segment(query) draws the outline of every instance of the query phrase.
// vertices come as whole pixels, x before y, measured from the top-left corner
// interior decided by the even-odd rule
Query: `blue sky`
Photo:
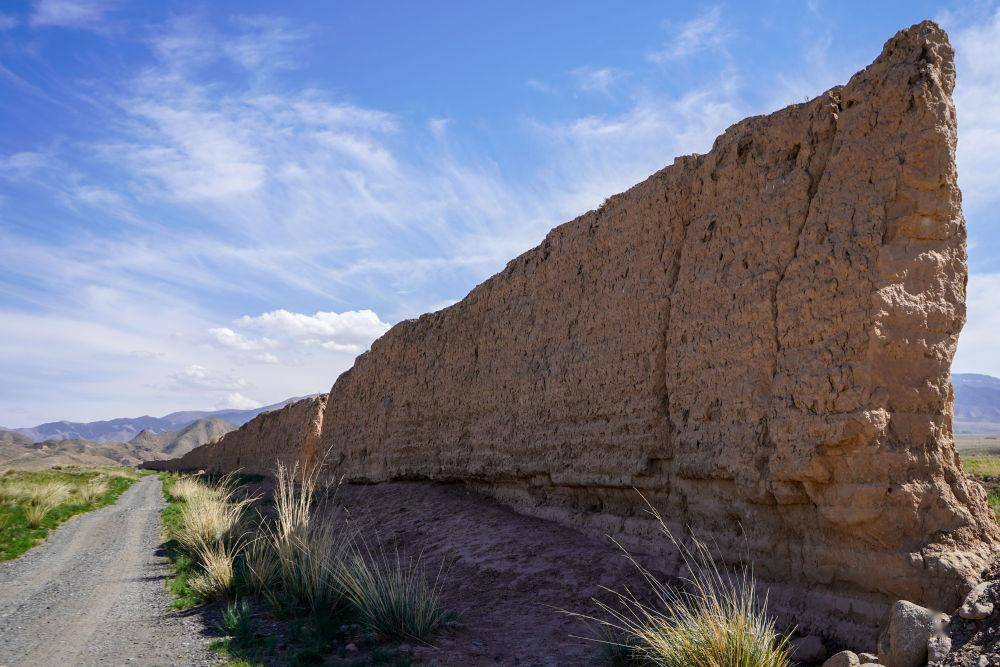
[[[970,236],[969,319],[954,368],[1000,375],[1000,239],[998,232],[1000,151],[1000,14],[995,3],[766,2],[762,3],[590,2],[132,2],[109,0],[0,0],[0,373],[0,425],[23,426],[51,419],[88,420],[195,408],[246,407],[328,389],[337,374],[394,322],[455,302],[515,255],[539,242],[550,227],[582,213],[684,154],[707,151],[716,135],[738,119],[813,97],[869,63],[894,32],[927,17],[940,21],[958,50],[959,169]]]

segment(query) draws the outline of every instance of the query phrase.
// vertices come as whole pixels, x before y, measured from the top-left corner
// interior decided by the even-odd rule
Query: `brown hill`
[[[145,430],[127,443],[99,442],[79,438],[65,439],[52,439],[36,443],[29,437],[13,431],[0,431],[0,468],[33,469],[43,469],[58,465],[105,466],[135,466],[145,460],[165,459],[180,456],[201,445],[215,440],[236,427],[232,424],[216,418],[200,419],[178,432],[155,433]]]

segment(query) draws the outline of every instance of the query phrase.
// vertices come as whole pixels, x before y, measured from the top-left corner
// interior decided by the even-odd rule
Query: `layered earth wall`
[[[205,471],[211,473],[239,472],[248,474],[273,475],[279,463],[291,469],[297,464],[302,467],[314,465],[318,448],[323,411],[326,405],[327,395],[300,400],[281,409],[259,415],[236,430],[226,434],[217,442],[199,446],[178,459],[144,461],[141,468],[164,471]]]
[[[636,548],[674,558],[636,490],[661,512],[676,535],[707,538],[727,561],[753,560],[780,611],[843,639],[870,636],[887,604],[898,597],[950,610],[990,558],[1000,536],[981,487],[965,478],[952,439],[950,365],[965,316],[965,230],[956,178],[953,52],[943,31],[927,21],[895,35],[870,67],[810,102],[739,122],[718,138],[709,154],[683,157],[603,206],[551,231],[542,244],[517,258],[454,306],[395,326],[336,381],[323,411],[319,443],[294,435],[257,445],[254,422],[226,437],[222,467],[248,466],[259,450],[273,463],[275,449],[326,452],[326,473],[368,483],[403,478],[463,481],[534,513],[618,538]]]

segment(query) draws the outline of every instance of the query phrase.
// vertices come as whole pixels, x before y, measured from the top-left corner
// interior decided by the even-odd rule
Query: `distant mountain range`
[[[239,427],[259,414],[281,408],[306,397],[294,397],[278,403],[250,410],[184,411],[171,413],[162,417],[145,416],[134,418],[123,418],[83,423],[60,421],[41,424],[33,427],[6,429],[26,436],[34,442],[74,439],[84,440],[101,443],[131,441],[144,431],[151,435],[156,435],[180,431],[201,420],[210,419],[220,420]]]
[[[952,377],[955,393],[955,432],[962,434],[1000,434],[1000,379],[985,374],[964,374],[954,373]]]
[[[211,441],[240,426],[261,413],[281,408],[304,397],[294,397],[278,403],[251,410],[190,411],[175,412],[161,417],[124,418],[85,423],[61,421],[42,424],[31,428],[0,429],[0,465],[27,468],[48,467],[52,465],[133,465],[143,460],[179,457],[196,447]],[[955,392],[955,433],[960,434],[992,435],[1000,433],[1000,379],[988,375],[956,373],[952,375]]]
[[[214,417],[195,421],[179,431],[167,431],[159,434],[145,429],[128,442],[100,442],[78,438],[47,439],[41,442],[34,442],[30,437],[15,431],[0,430],[0,468],[13,468],[30,470],[72,465],[87,466],[135,465],[144,460],[172,458],[180,456],[201,445],[216,440],[238,426]]]

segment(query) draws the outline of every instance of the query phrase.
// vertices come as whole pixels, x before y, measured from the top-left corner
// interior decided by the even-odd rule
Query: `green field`
[[[956,439],[956,445],[962,461],[963,467],[968,474],[982,483],[988,493],[988,500],[995,514],[1000,521],[1000,436],[994,435],[958,435]]]
[[[34,472],[8,471],[0,477],[0,562],[16,558],[44,539],[50,531],[71,517],[113,503],[140,476],[137,471],[125,468],[66,468]]]

